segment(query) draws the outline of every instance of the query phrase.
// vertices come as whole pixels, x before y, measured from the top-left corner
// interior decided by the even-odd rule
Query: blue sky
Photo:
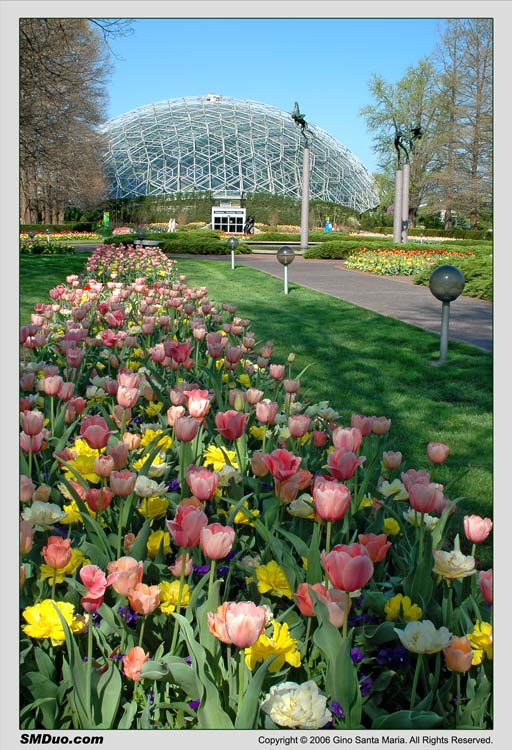
[[[308,121],[322,128],[348,148],[372,171],[378,167],[372,147],[372,135],[367,132],[365,120],[359,114],[360,108],[372,102],[368,87],[372,74],[377,73],[389,82],[396,82],[423,57],[432,53],[438,41],[442,19],[396,18],[356,19],[299,18],[263,19],[207,18],[181,19],[135,19],[133,35],[112,41],[114,69],[109,87],[110,99],[107,116],[115,117],[137,107],[161,100],[212,93],[266,103],[291,112],[296,99]]]

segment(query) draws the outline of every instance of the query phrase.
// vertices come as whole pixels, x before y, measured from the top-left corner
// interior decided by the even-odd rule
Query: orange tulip
[[[158,586],[149,586],[139,582],[135,587],[130,590],[128,594],[128,598],[132,609],[139,614],[144,615],[150,614],[159,606],[160,600],[160,590]]]
[[[470,670],[472,663],[472,650],[470,642],[466,636],[462,637],[452,636],[451,643],[443,651],[448,669],[456,672],[463,673]]]
[[[123,669],[125,676],[134,681],[140,681],[141,679],[140,671],[143,664],[149,660],[149,654],[146,654],[141,647],[136,646],[130,649],[126,656],[123,657]]]

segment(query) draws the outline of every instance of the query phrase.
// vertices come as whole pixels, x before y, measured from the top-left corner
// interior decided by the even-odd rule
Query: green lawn
[[[402,451],[409,468],[428,468],[424,450],[429,441],[444,442],[452,448],[448,464],[435,469],[435,480],[445,484],[447,497],[465,496],[457,518],[467,513],[477,513],[484,516],[492,514],[492,437],[493,381],[492,356],[470,346],[450,342],[447,364],[435,368],[430,363],[439,356],[439,339],[436,335],[290,283],[289,296],[284,296],[281,280],[243,266],[232,271],[229,262],[179,258],[178,269],[193,286],[207,286],[212,300],[236,304],[240,315],[251,319],[258,341],[274,340],[276,360],[284,361],[291,351],[296,355],[293,372],[296,376],[306,364],[314,363],[302,380],[307,389],[301,395],[314,401],[328,400],[348,424],[352,413],[384,415],[393,420],[388,449]],[[21,322],[28,320],[33,302],[47,301],[47,291],[69,273],[78,273],[85,263],[85,256],[54,258],[20,258]],[[490,543],[485,553],[490,555]]]

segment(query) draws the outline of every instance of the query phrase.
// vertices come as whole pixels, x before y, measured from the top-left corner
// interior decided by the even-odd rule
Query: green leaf
[[[376,625],[368,625],[363,628],[363,636],[367,642],[373,646],[378,646],[384,643],[397,640],[397,636],[394,630],[395,624],[394,622],[387,621]]]
[[[85,729],[94,727],[93,717],[89,715],[87,709],[86,680],[86,667],[82,660],[81,653],[69,628],[65,619],[59,609],[54,606],[63,627],[69,663],[69,669],[73,687],[72,695],[74,700],[81,728]]]
[[[113,725],[119,706],[122,690],[122,680],[118,668],[111,662],[109,662],[107,671],[101,675],[97,685],[97,691],[95,697],[95,702],[99,703],[102,719],[101,728],[106,729],[114,728]]]
[[[277,654],[275,654],[265,660],[259,667],[254,674],[244,694],[241,709],[236,718],[235,725],[235,729],[253,729],[257,718],[260,702],[260,697],[263,680],[271,663],[277,658]],[[239,658],[243,658],[242,653]]]
[[[55,666],[53,661],[48,655],[48,654],[39,647],[34,648],[34,654],[39,673],[43,675],[53,682],[55,679]]]
[[[197,671],[198,683],[203,687],[206,694],[197,711],[199,728],[204,729],[233,729],[233,724],[231,720],[221,707],[218,688],[208,677],[205,669],[206,653],[203,647],[195,640],[192,629],[186,618],[173,612],[173,616],[177,619]]]
[[[131,546],[130,554],[135,560],[140,561],[146,559],[147,547],[147,541],[151,532],[150,519],[146,519],[143,524],[132,547]]]
[[[443,719],[437,714],[430,711],[421,711],[421,712],[406,710],[403,710],[375,719],[372,725],[372,729],[417,729],[430,729],[438,725]]]
[[[43,674],[35,672],[31,672],[25,675],[25,682],[27,687],[41,711],[43,727],[47,729],[54,729],[57,710],[57,703],[56,699],[58,691],[58,687],[48,677]]]
[[[413,603],[420,603],[424,611],[426,610],[428,603],[432,597],[433,585],[432,571],[434,562],[432,552],[432,537],[430,533],[426,533],[424,537],[424,546],[422,558],[412,565],[411,570],[403,582],[404,594],[410,597]],[[416,544],[414,550],[417,551]]]
[[[320,545],[320,527],[318,523],[315,523],[312,534],[311,541],[307,556],[308,564],[306,575],[306,579],[307,583],[313,584],[322,580],[324,574],[321,566]]]
[[[126,702],[123,706],[123,713],[117,727],[119,730],[128,729],[132,728],[133,721],[136,715],[138,706],[136,702],[132,700],[130,703]]]

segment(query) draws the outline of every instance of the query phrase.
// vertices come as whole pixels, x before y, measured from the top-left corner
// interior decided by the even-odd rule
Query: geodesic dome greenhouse
[[[116,199],[139,196],[212,191],[210,192],[267,193],[301,198],[304,142],[300,128],[292,120],[290,113],[262,103],[210,94],[205,96],[172,99],[141,107],[108,121],[101,130],[107,137],[107,148],[104,158],[110,198]],[[310,156],[310,197],[346,206],[360,213],[375,207],[378,203],[372,175],[349,150],[317,126],[308,123]]]

